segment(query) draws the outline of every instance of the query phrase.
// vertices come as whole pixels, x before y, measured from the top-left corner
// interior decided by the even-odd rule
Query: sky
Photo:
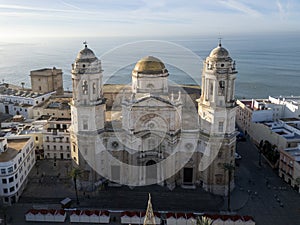
[[[156,36],[209,35],[226,35],[268,33],[300,32],[300,0],[294,0],[190,0],[50,0],[0,0],[0,38],[4,39],[28,37],[56,37],[69,36],[73,37],[96,36]]]

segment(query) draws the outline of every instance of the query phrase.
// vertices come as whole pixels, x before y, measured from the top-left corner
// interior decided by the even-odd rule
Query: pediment
[[[158,96],[149,96],[139,99],[135,102],[134,101],[133,107],[147,107],[151,106],[156,107],[169,107],[174,105],[168,100]]]

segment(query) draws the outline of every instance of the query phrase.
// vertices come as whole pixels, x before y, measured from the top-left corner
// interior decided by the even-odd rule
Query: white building
[[[182,98],[182,89],[178,86],[176,92],[171,93],[168,81],[169,72],[162,61],[152,56],[148,56],[138,61],[132,72],[132,85],[130,90],[124,90],[119,93],[119,100],[115,100],[111,110],[107,110],[103,92],[102,71],[101,62],[87,46],[80,51],[72,67],[73,93],[71,108],[72,124],[70,128],[71,138],[71,152],[74,165],[85,171],[83,179],[90,183],[98,180],[99,176],[95,171],[101,174],[101,177],[108,178],[113,182],[132,186],[154,184],[166,185],[171,189],[177,185],[192,188],[200,184],[205,190],[222,195],[227,195],[228,174],[224,169],[224,163],[234,164],[234,154],[236,141],[235,122],[235,98],[234,100],[236,74],[235,65],[227,50],[220,45],[213,50],[204,62],[202,78],[202,94],[198,101],[198,111],[194,106],[195,112],[191,110],[195,103]],[[233,189],[233,175],[230,181]],[[164,161],[169,164],[163,166]]]
[[[3,113],[14,115],[22,115],[26,118],[33,118],[33,106],[34,106],[48,99],[51,95],[55,93],[55,92],[46,93],[40,94],[42,93],[33,92],[30,90],[10,85],[3,83],[4,84],[0,84],[0,112]]]
[[[237,105],[238,105],[236,117],[236,122],[239,127],[243,132],[248,133],[250,128],[251,123],[264,122],[268,122],[277,121],[281,119],[288,118],[296,118],[300,119],[300,97],[287,96],[285,97],[275,97],[269,96],[269,99],[249,99],[237,100]]]
[[[288,183],[293,187],[300,192],[300,144],[298,144],[298,146],[291,148],[287,148],[280,150],[279,174],[280,178],[281,177]]]
[[[282,118],[299,118],[300,120],[300,96],[285,96],[275,97],[269,96],[269,101],[275,104],[283,105],[284,106],[282,114]]]
[[[270,142],[272,145],[276,145],[278,149],[283,149],[297,146],[298,143],[300,143],[300,120],[296,120],[296,121],[288,119],[283,119],[276,122],[254,123],[251,124],[249,129],[249,133],[248,133],[253,141],[258,144],[261,140]]]
[[[35,163],[35,156],[33,138],[31,137],[12,137],[8,138],[0,138],[0,184],[0,195],[3,202],[7,204],[11,204],[17,202],[23,191],[27,183],[27,177],[29,173],[33,167]]]
[[[71,123],[71,119],[69,118],[60,118],[52,117],[43,131],[43,140],[44,158],[51,159],[71,159],[70,144],[70,134],[68,130],[69,127]]]
[[[253,99],[251,100],[237,100],[237,104],[238,106],[236,116],[236,122],[239,128],[245,133],[249,133],[249,130],[252,123],[263,122],[270,122],[275,121],[283,117],[283,112],[284,106],[276,103],[272,103],[270,100],[266,99],[259,99],[255,100]]]

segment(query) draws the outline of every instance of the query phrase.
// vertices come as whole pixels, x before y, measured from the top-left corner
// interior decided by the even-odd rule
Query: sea
[[[63,70],[64,89],[72,91],[71,66],[80,50],[84,48],[83,42],[87,42],[88,47],[92,49],[102,63],[104,83],[127,84],[131,83],[131,73],[137,61],[143,57],[149,55],[155,56],[163,61],[170,73],[169,79],[172,84],[196,84],[201,85],[201,77],[203,61],[216,46],[221,41],[223,47],[229,51],[231,57],[236,63],[236,68],[238,72],[236,82],[236,98],[266,98],[270,96],[284,96],[289,95],[300,96],[300,34],[283,34],[254,35],[235,35],[224,37],[220,40],[214,36],[200,36],[156,37],[91,37],[81,38],[77,37],[53,38],[31,38],[4,40],[0,40],[0,82],[10,83],[18,85],[24,82],[26,87],[30,87],[30,71],[43,68],[59,68]]]

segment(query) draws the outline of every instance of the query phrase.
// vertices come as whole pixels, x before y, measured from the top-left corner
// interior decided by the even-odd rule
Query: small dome
[[[134,68],[133,72],[147,74],[160,74],[168,72],[163,62],[157,58],[152,56],[147,56],[138,61]]]
[[[77,62],[92,62],[96,60],[97,58],[92,50],[87,47],[87,45],[85,45],[85,48],[80,51],[77,56],[76,61]]]
[[[214,58],[227,58],[229,57],[229,53],[226,49],[222,47],[221,42],[216,48],[212,50],[209,56],[209,57]]]

